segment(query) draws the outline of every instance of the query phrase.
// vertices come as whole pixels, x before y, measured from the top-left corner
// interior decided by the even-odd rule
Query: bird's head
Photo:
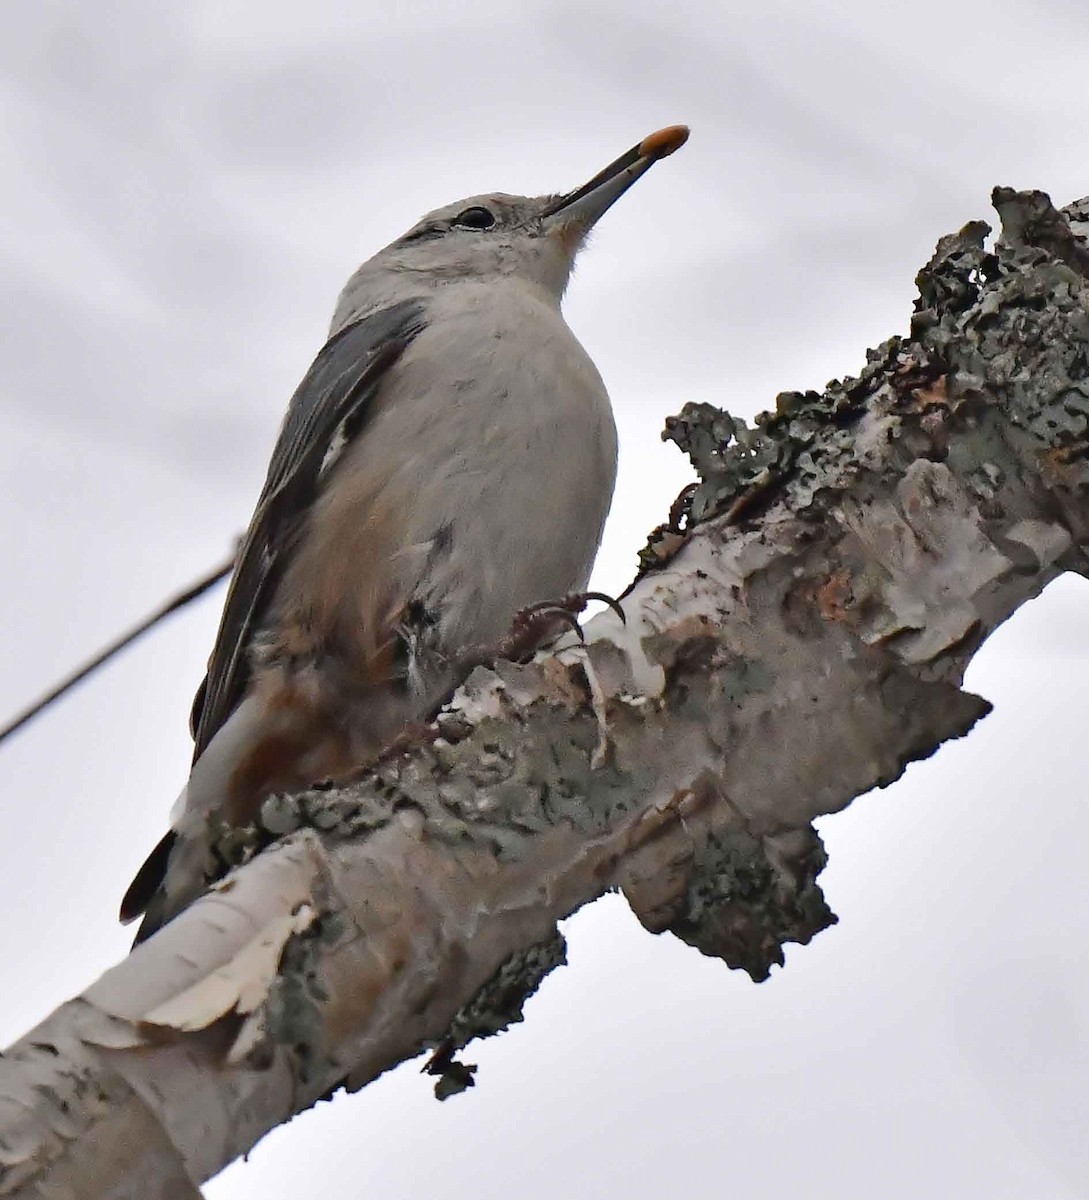
[[[519,277],[543,289],[559,303],[579,250],[593,226],[620,196],[657,161],[679,149],[689,137],[686,126],[672,126],[650,135],[575,191],[560,195],[524,197],[498,193],[470,197],[428,213],[407,232],[361,266],[342,292],[333,324],[334,330],[384,304],[414,295],[425,295],[430,289],[461,278]]]

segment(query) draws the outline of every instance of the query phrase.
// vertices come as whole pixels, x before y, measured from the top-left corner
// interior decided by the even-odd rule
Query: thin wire
[[[39,699],[20,713],[0,729],[0,744],[16,732],[74,687],[168,616],[195,600],[230,574],[236,561],[233,554],[230,558],[182,592],[170,599],[138,624],[105,647],[94,657],[65,678]]]

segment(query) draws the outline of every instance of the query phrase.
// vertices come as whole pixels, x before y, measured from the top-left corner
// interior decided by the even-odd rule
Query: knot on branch
[[[669,925],[670,932],[708,956],[721,959],[730,967],[743,969],[758,983],[769,978],[771,965],[785,965],[783,948],[786,943],[807,944],[818,932],[838,922],[815,880],[828,861],[822,842],[812,826],[759,839],[740,832],[721,839],[712,836],[697,850],[685,901],[685,914]]]

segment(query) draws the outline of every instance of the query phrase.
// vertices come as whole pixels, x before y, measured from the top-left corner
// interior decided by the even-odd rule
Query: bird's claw
[[[553,632],[557,621],[566,623],[577,635],[581,643],[585,645],[585,637],[578,616],[592,600],[602,602],[615,612],[624,624],[626,619],[623,609],[617,600],[601,592],[588,591],[570,594],[558,600],[540,602],[521,609],[514,617],[508,634],[496,644],[487,648],[482,647],[467,651],[459,657],[462,676],[474,665],[494,665],[496,660],[524,661],[537,651]]]
[[[590,601],[595,600],[603,603],[616,612],[622,622],[626,622],[625,614],[617,600],[601,592],[588,591],[569,594],[559,600],[541,602],[527,607],[518,612],[513,620],[510,633],[501,645],[500,656],[520,658],[534,652],[551,631],[555,620],[563,621],[575,632],[581,644],[585,645],[585,636],[578,618]]]
[[[626,615],[622,606],[617,599],[604,593],[596,591],[589,591],[580,594],[583,599],[584,603],[594,600],[603,603],[615,613],[623,625],[626,625]]]

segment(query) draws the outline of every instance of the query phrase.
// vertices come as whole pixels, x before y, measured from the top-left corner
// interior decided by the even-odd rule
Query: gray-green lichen
[[[335,916],[318,917],[310,927],[288,939],[281,954],[278,972],[272,981],[262,1005],[246,1059],[253,1069],[271,1064],[276,1047],[285,1050],[290,1057],[294,1077],[303,1085],[326,1074],[334,1061],[324,1046],[322,1005],[329,997],[321,972],[321,946],[336,940],[340,924]]]
[[[819,837],[811,827],[786,837],[759,839],[742,830],[708,838],[696,850],[683,915],[668,927],[672,933],[704,953],[723,960],[728,966],[745,970],[756,983],[767,979],[772,965],[784,965],[783,946],[786,942],[805,944],[819,931],[837,922],[815,880],[828,861]]]
[[[795,786],[813,788],[825,813],[898,776],[907,763],[968,730],[989,706],[959,689],[959,662],[985,633],[985,623],[967,602],[937,621],[929,596],[914,589],[910,552],[925,556],[927,538],[943,536],[931,508],[961,520],[960,503],[981,514],[976,536],[988,571],[1034,571],[1063,547],[1027,510],[1020,535],[1011,535],[1010,498],[1036,489],[1083,499],[1089,484],[1089,280],[1080,236],[1040,193],[995,192],[1006,236],[989,249],[989,227],[978,221],[943,239],[917,279],[919,293],[908,337],[893,337],[869,353],[862,372],[817,391],[783,393],[753,428],[708,404],[687,404],[663,434],[688,454],[699,474],[640,556],[644,575],[669,560],[698,524],[749,524],[777,503],[805,527],[764,576],[765,603],[782,621],[780,660],[758,641],[745,653],[743,626],[718,630],[710,620],[679,634],[673,626],[643,637],[641,651],[665,673],[661,703],[727,757],[745,748],[790,693],[791,672],[822,678],[816,658],[836,659],[840,692],[795,697],[780,769],[808,761],[809,743],[823,737],[833,752],[856,725],[866,730],[867,747],[841,743],[842,768],[818,780],[799,771]],[[407,743],[345,785],[268,799],[252,830],[224,832],[214,847],[224,866],[243,861],[272,840],[307,826],[334,840],[366,838],[410,810],[435,844],[483,849],[503,865],[525,861],[538,837],[559,828],[597,839],[637,815],[635,805],[653,784],[653,766],[623,751],[654,706],[627,704],[612,690],[604,713],[577,670],[502,663],[484,686],[465,685],[474,715],[457,708],[439,714],[433,739]],[[782,960],[784,942],[804,942],[835,920],[815,882],[825,857],[815,831],[783,800],[786,824],[747,824],[695,843],[678,891],[649,886],[634,873],[624,888],[641,920],[762,979]],[[431,1062],[441,1096],[471,1087],[473,1070],[453,1057],[467,1041],[505,1028],[563,953],[558,939],[513,957],[457,1016]],[[267,1036],[280,1045],[302,1044],[315,1021],[322,988],[306,956],[309,932],[291,940],[282,982],[267,1003]],[[879,535],[901,539],[905,559],[878,558],[864,545],[876,518]],[[826,703],[850,717],[843,733],[817,730]],[[1081,503],[1061,514],[1077,541],[1089,538]],[[805,540],[836,551],[831,555],[805,557]],[[593,710],[599,724],[570,717]]]
[[[1084,497],[1089,485],[1089,255],[1083,242],[1072,231],[1065,215],[1053,209],[1042,193],[995,189],[995,202],[1003,217],[1003,236],[992,254],[984,251],[985,224],[965,228],[959,265],[935,259],[928,269],[932,277],[959,276],[972,303],[940,318],[933,309],[920,309],[912,328],[921,350],[943,364],[950,377],[948,392],[953,406],[984,422],[992,405],[999,405],[1003,436],[1012,443],[1023,460],[1034,464],[1046,486],[1055,492]]]
[[[439,1077],[435,1085],[435,1096],[442,1101],[473,1086],[476,1066],[459,1062],[453,1055],[475,1039],[493,1036],[522,1021],[524,1004],[536,991],[547,974],[566,963],[566,944],[558,929],[554,929],[551,937],[508,958],[486,984],[453,1018],[449,1030],[425,1068],[429,1073]]]
[[[985,246],[991,227],[979,220],[940,240],[934,255],[916,278],[919,290],[909,338],[894,337],[867,354],[867,364],[858,377],[829,383],[824,392],[788,392],[778,396],[775,411],[757,416],[755,429],[707,404],[689,404],[667,423],[663,438],[673,441],[690,456],[701,482],[686,491],[671,522],[655,530],[640,557],[641,570],[647,571],[672,557],[693,525],[726,514],[738,520],[758,514],[762,505],[786,491],[792,511],[802,514],[822,495],[848,486],[860,467],[855,431],[864,413],[893,414],[905,440],[905,463],[921,452],[942,458],[950,431],[945,421],[979,420],[988,404],[1001,404],[1001,423],[1023,432],[1027,443],[1013,448],[1035,462],[1047,485],[1083,495],[1089,486],[1089,252],[1085,239],[1089,199],[1058,212],[1044,193],[997,188],[992,197],[1003,221],[1003,237],[992,251]]]
[[[729,513],[736,519],[754,516],[789,483],[793,510],[802,514],[823,489],[842,485],[844,469],[857,460],[853,425],[866,409],[869,398],[884,379],[900,344],[893,338],[874,351],[867,351],[867,363],[859,377],[830,382],[825,392],[783,392],[777,398],[775,412],[759,414],[754,428],[707,403],[687,403],[679,416],[667,419],[663,439],[675,442],[689,457],[701,481],[686,493],[681,512],[687,527]],[[656,530],[640,557],[641,568],[648,571],[663,558],[658,548],[668,525]]]
[[[582,725],[572,725],[565,710],[540,699],[523,710],[513,706],[506,720],[484,718],[455,741],[442,739],[409,747],[362,773],[356,782],[290,795],[275,795],[263,803],[255,826],[242,830],[223,830],[214,847],[224,865],[242,863],[265,844],[305,826],[335,837],[358,838],[388,825],[401,810],[412,809],[424,817],[431,837],[453,844],[488,844],[502,862],[523,857],[530,837],[562,824],[589,835],[604,832],[622,814],[632,809],[636,780],[615,761],[593,768],[594,731]],[[525,726],[533,724],[536,738],[548,745],[547,756],[538,760],[526,752]]]

